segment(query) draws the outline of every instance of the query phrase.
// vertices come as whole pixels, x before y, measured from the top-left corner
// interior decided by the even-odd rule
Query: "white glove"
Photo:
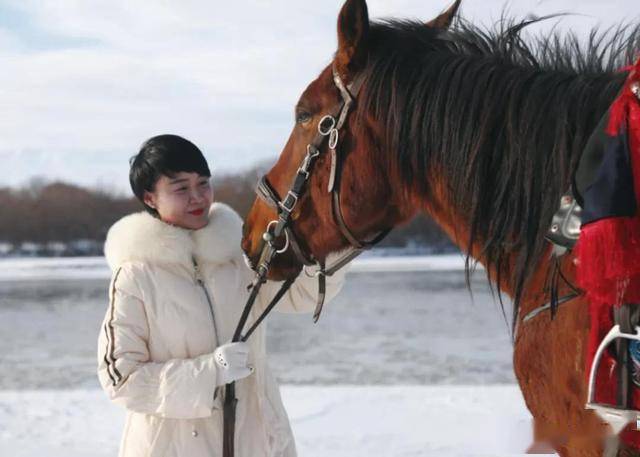
[[[214,359],[217,365],[216,378],[216,385],[221,386],[246,377],[254,371],[253,367],[248,365],[248,361],[249,347],[247,343],[243,342],[237,342],[235,343],[228,343],[221,346],[214,351]]]

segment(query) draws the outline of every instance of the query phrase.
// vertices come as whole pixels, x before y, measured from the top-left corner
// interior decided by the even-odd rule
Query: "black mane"
[[[394,154],[407,188],[416,189],[429,199],[429,177],[436,173],[448,184],[450,201],[459,217],[465,218],[470,231],[468,245],[481,248],[487,269],[496,268],[498,281],[505,280],[513,287],[513,326],[525,285],[547,247],[544,236],[562,193],[569,189],[572,171],[592,131],[620,89],[626,75],[621,68],[632,63],[640,48],[640,26],[591,33],[585,45],[574,34],[522,37],[522,29],[542,19],[516,21],[504,19],[490,31],[459,20],[449,32],[439,32],[418,22],[392,21],[372,24],[368,40],[369,50],[359,114],[371,113],[386,126],[385,147]],[[509,257],[518,252],[514,271],[507,270]],[[474,265],[467,257],[467,276]]]

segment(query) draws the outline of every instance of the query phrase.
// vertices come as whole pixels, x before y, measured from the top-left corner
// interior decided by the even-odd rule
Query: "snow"
[[[319,323],[313,324],[310,314],[272,313],[267,322],[267,348],[274,373],[282,384],[309,385],[432,385],[507,384],[516,382],[512,366],[513,353],[509,327],[486,284],[484,272],[471,277],[473,296],[468,292],[463,271],[421,272],[351,273],[339,295],[326,305]],[[85,389],[98,388],[95,370],[96,339],[108,304],[108,279],[69,279],[41,281],[0,281],[0,390],[59,389]]]
[[[0,259],[0,281],[29,281],[52,280],[75,279],[109,279],[110,272],[104,257],[71,257],[67,258],[16,258]]]
[[[531,419],[511,370],[511,338],[481,274],[473,280],[473,301],[465,287],[462,255],[411,257],[364,257],[357,260],[341,294],[328,306],[319,324],[312,327],[307,316],[276,314],[270,318],[268,346],[274,372],[285,383],[281,393],[292,422],[300,457],[426,457],[521,456],[531,443]],[[110,402],[97,386],[95,374],[95,341],[104,307],[109,270],[104,258],[0,259],[0,332],[3,336],[0,368],[0,457],[116,457],[124,420],[124,410]]]
[[[290,416],[300,457],[360,457],[379,456],[408,457],[489,456],[494,457],[523,455],[531,442],[531,418],[524,405],[519,389],[512,385],[466,386],[286,386],[282,388],[283,400]],[[37,391],[0,391],[0,455],[16,457],[104,457],[116,455],[124,419],[124,410],[110,403],[104,393],[98,390],[81,390],[61,391],[41,390]]]
[[[460,254],[450,254],[449,255],[415,256],[366,257],[354,260],[353,264],[350,271],[355,273],[386,272],[416,272],[439,271],[464,271],[464,257]]]
[[[109,279],[110,271],[104,257],[66,257],[64,258],[14,258],[0,259],[0,281],[33,280],[95,279]],[[350,271],[355,273],[362,272],[389,272],[462,271],[464,267],[464,258],[459,254],[452,254],[448,255],[367,257],[357,259],[353,261]]]

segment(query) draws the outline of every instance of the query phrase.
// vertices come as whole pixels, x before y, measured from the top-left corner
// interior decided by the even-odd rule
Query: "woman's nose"
[[[196,188],[190,192],[190,200],[193,202],[199,202],[204,200],[204,195],[200,190]]]

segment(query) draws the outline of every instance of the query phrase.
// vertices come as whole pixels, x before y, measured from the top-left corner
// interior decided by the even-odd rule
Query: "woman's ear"
[[[157,209],[156,206],[156,198],[154,194],[150,192],[146,191],[145,190],[143,200],[144,204],[145,204],[153,209]]]

